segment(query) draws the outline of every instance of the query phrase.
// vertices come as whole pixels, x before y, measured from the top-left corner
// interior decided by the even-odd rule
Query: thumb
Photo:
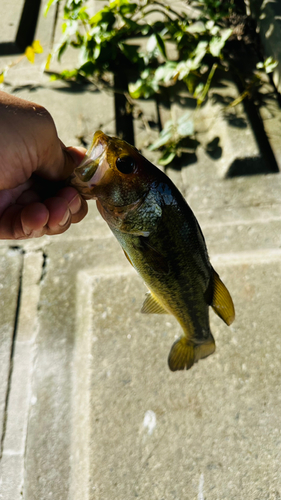
[[[81,147],[65,147],[65,146],[61,149],[63,150],[64,160],[64,165],[62,174],[62,178],[66,178],[70,176],[75,168],[80,164],[83,159],[85,155],[87,150],[85,148]]]

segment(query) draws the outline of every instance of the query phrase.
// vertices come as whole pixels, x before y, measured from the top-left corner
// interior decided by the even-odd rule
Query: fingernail
[[[78,193],[69,204],[69,208],[72,215],[74,215],[78,213],[81,208],[81,206],[82,202],[80,197]]]
[[[64,226],[65,226],[68,221],[70,217],[70,212],[71,211],[67,210],[64,215],[64,216],[59,224],[59,226],[63,227]]]
[[[23,238],[26,238],[31,237],[33,230],[29,227],[22,223],[22,230],[24,234],[25,235],[21,237]]]

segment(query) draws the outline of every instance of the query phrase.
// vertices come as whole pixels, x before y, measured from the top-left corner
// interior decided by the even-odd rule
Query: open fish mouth
[[[98,167],[104,163],[106,152],[106,145],[97,137],[96,139],[95,136],[91,148],[87,152],[81,164],[75,169],[75,173],[80,180],[84,183],[90,184],[96,184],[96,182],[93,182],[95,175],[98,171]]]

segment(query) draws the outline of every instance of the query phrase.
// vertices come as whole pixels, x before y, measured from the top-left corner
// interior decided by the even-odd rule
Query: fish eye
[[[118,157],[116,161],[116,166],[119,171],[124,174],[129,174],[133,172],[135,168],[135,162],[133,158],[129,156],[125,156],[121,157]]]

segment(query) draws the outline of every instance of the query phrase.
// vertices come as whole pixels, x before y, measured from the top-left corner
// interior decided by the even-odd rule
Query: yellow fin
[[[200,359],[202,359],[212,354],[215,350],[215,343],[212,335],[209,340],[205,344],[196,345],[187,341],[186,337],[182,337],[175,342],[172,347],[168,359],[168,364],[171,371],[175,371],[179,370],[190,369],[193,365],[196,362]]]
[[[147,314],[169,314],[169,312],[165,310],[162,306],[157,300],[151,293],[152,292],[147,292],[145,300],[142,306],[141,312]]]
[[[223,283],[220,279],[217,273],[213,269],[213,297],[210,305],[211,305],[213,309],[220,318],[228,325],[229,325],[234,321],[235,317],[235,311],[233,302],[229,292]]]

